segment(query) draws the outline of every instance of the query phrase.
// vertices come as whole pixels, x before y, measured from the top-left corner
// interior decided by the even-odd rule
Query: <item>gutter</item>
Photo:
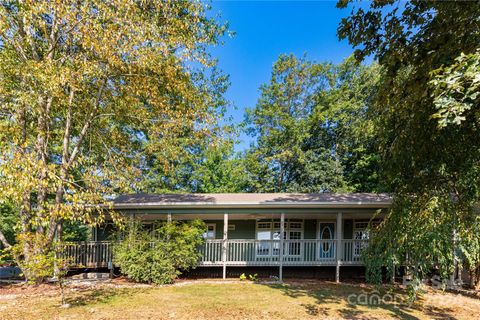
[[[277,209],[288,208],[320,208],[324,209],[333,208],[387,208],[391,206],[392,202],[339,202],[335,203],[329,202],[295,203],[289,202],[261,203],[231,203],[219,204],[204,202],[186,202],[184,203],[167,203],[163,204],[155,203],[115,203],[111,206],[106,205],[101,206],[116,209],[175,209],[173,208],[182,209],[210,209],[214,208],[223,209],[247,208],[252,209],[273,208]]]

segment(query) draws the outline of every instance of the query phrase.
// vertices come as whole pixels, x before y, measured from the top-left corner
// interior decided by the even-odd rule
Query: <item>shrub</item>
[[[196,267],[200,256],[197,248],[204,242],[202,235],[206,229],[205,224],[199,220],[195,220],[189,223],[181,222],[175,222],[163,223],[152,233],[142,230],[140,223],[132,221],[128,225],[122,240],[118,241],[114,246],[114,262],[128,278],[140,282],[160,284],[166,284],[173,283],[176,278],[184,271]]]
[[[13,257],[16,263],[20,268],[25,279],[29,283],[40,283],[53,276],[56,260],[53,245],[49,245],[48,239],[43,235],[39,235],[32,233],[26,233],[18,236],[14,245],[7,250],[11,257]],[[29,259],[26,259],[25,254],[25,247],[28,247]]]
[[[258,282],[258,274],[250,274],[249,276],[249,280],[252,281],[256,282],[257,280]]]

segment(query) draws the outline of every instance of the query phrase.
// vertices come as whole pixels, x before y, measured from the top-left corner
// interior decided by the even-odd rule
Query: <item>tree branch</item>
[[[69,98],[67,114],[64,136],[63,141],[62,164],[63,165],[65,165],[68,161],[68,157],[70,142],[70,134],[72,122],[72,108],[75,92],[73,89],[71,89]]]
[[[53,38],[52,39],[53,43],[52,41],[51,47],[47,53],[48,56],[50,56],[57,45],[60,39],[60,38],[65,37],[71,32],[81,23],[84,18],[82,16],[82,18],[78,20],[68,29],[59,35]]]
[[[50,112],[53,100],[53,97],[48,97],[45,101],[45,105],[41,113],[38,118],[37,152],[38,159],[41,164],[41,169],[39,170],[37,198],[37,206],[39,214],[38,218],[39,220],[37,231],[37,233],[43,233],[43,228],[41,221],[44,213],[45,205],[47,198],[47,187],[44,182],[48,177],[48,136],[49,126],[48,121],[50,116]]]
[[[95,116],[97,112],[98,107],[100,103],[104,88],[106,84],[107,78],[105,78],[102,84],[99,89],[94,106],[85,123],[80,133],[79,138],[71,154],[67,164],[67,168],[68,168],[72,165],[76,158],[79,152],[79,150]]]
[[[52,60],[54,55],[54,51],[56,47],[57,40],[55,34],[56,34],[57,16],[55,11],[54,9],[51,25],[50,35],[49,37],[50,41],[47,57],[50,60]]]
[[[34,38],[32,34],[29,29],[25,26],[26,19],[24,16],[21,22],[19,20],[19,23],[21,27],[22,30],[27,37],[26,40],[30,45],[34,59],[38,61],[40,60],[40,57],[38,53],[34,42]]]
[[[72,152],[64,166],[62,162],[62,170],[65,174],[64,177],[62,172],[61,180],[66,180],[66,173],[73,164],[77,156],[80,151],[80,148],[91,125],[96,115],[102,97],[103,91],[107,81],[107,78],[105,78],[100,87],[98,91],[94,106],[85,123],[83,126],[78,139]],[[52,216],[50,220],[49,227],[47,235],[49,242],[53,240],[56,231],[59,224],[61,224],[62,220],[61,218],[57,220],[58,217]],[[61,189],[57,189],[56,200],[56,204],[60,205],[63,198],[63,183],[61,183]],[[73,97],[71,93],[72,104],[73,102]],[[65,144],[65,138],[64,141]]]

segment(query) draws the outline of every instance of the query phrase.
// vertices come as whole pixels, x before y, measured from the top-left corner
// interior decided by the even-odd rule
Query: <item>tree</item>
[[[441,67],[433,72],[434,76],[430,83],[433,90],[434,104],[437,110],[434,117],[439,119],[439,127],[445,127],[451,124],[460,124],[465,121],[467,116],[473,116],[478,120],[480,111],[478,107],[480,103],[480,48],[476,52],[466,55],[462,53],[457,57],[453,63],[446,67]]]
[[[141,177],[147,155],[156,155],[156,161],[165,164],[170,157],[180,156],[191,141],[208,135],[215,121],[220,101],[215,89],[225,80],[215,70],[215,61],[207,52],[208,45],[217,44],[226,30],[226,26],[207,16],[206,5],[192,1],[166,1],[56,1],[52,2],[20,1],[2,1],[0,8],[0,177],[0,196],[19,208],[19,242],[22,248],[18,259],[28,265],[33,257],[50,250],[55,236],[60,237],[62,224],[67,221],[92,222],[100,211],[100,205],[116,194],[134,190]],[[36,277],[28,270],[23,270],[27,278]]]
[[[478,246],[466,244],[479,242],[478,226],[479,218],[475,208],[480,199],[479,186],[480,142],[478,131],[478,100],[475,91],[475,61],[474,56],[480,42],[480,28],[478,24],[480,5],[476,2],[413,1],[396,5],[393,1],[372,3],[368,10],[358,9],[342,21],[338,30],[341,39],[346,39],[357,48],[356,56],[359,60],[372,55],[378,60],[384,71],[374,109],[380,120],[379,131],[383,177],[387,185],[395,194],[395,203],[392,210],[387,216],[370,249],[379,253],[375,259],[386,264],[403,262],[407,251],[409,262],[415,267],[417,277],[421,277],[430,269],[437,268],[445,279],[454,269],[460,254],[472,273],[478,272],[480,265]],[[346,7],[350,1],[341,1],[338,6]]]
[[[191,181],[190,185],[193,192],[204,193],[232,193],[244,191],[246,188],[246,182],[244,176],[244,169],[242,159],[234,155],[233,146],[229,141],[227,141],[219,145],[212,146],[207,149],[205,158],[194,164],[192,172]]]
[[[188,148],[188,152],[180,159],[176,159],[169,165],[173,169],[167,171],[161,166],[148,167],[148,172],[145,172],[145,181],[141,191],[159,193],[171,192],[216,193],[241,192],[247,190],[244,163],[242,158],[234,153],[234,141],[229,135],[230,127],[219,128],[216,136],[209,139],[203,139],[196,144]]]
[[[342,191],[372,191],[380,188],[376,174],[377,162],[379,158],[376,153],[373,124],[369,114],[369,104],[374,94],[380,70],[375,66],[367,67],[356,64],[352,57],[338,65],[310,62],[304,57],[300,59],[292,55],[281,55],[274,65],[270,84],[261,86],[261,96],[255,108],[248,111],[246,122],[250,133],[257,139],[256,144],[246,154],[246,166],[253,190],[265,192],[280,191],[313,192]]]

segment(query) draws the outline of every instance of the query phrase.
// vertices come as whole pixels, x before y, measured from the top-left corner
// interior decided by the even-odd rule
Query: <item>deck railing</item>
[[[199,248],[200,256],[199,266],[219,266],[224,264],[223,257],[224,243],[226,248],[225,259],[225,264],[231,266],[247,266],[251,265],[264,266],[280,265],[280,240],[251,240],[245,239],[239,240],[229,239],[225,240],[208,240]],[[335,265],[337,261],[337,240],[322,240],[315,239],[311,240],[283,240],[282,264],[286,266],[308,266]],[[113,258],[112,243],[104,241],[102,242],[80,242],[65,244],[63,248],[63,256],[68,258],[73,266],[89,268],[107,267]],[[368,240],[340,240],[341,246],[339,262],[345,265],[354,265],[363,264],[360,257],[362,251],[368,244]]]
[[[62,257],[68,260],[69,264],[78,268],[99,268],[108,267],[113,260],[112,243],[107,241],[95,241],[93,242],[78,242],[66,243],[62,245]]]

